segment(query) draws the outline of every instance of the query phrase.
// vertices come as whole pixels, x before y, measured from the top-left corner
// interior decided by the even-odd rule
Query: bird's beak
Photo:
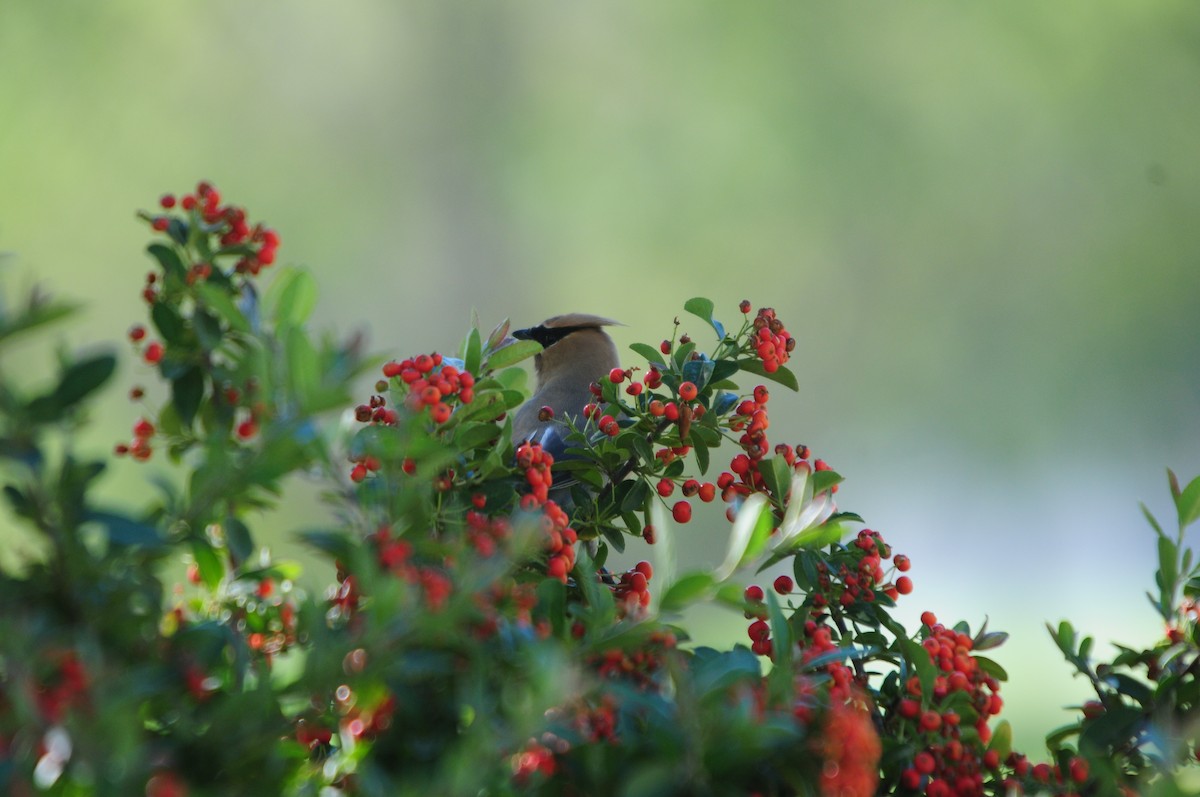
[[[512,337],[522,340],[529,340],[533,339],[532,329],[521,329],[517,330],[514,330],[510,333]]]

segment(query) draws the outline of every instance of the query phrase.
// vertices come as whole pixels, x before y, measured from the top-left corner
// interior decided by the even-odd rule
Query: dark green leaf
[[[621,484],[631,483],[631,486],[624,493],[620,502],[620,508],[622,512],[633,512],[642,510],[650,493],[649,487],[646,482],[639,478],[635,478]]]
[[[826,470],[822,471],[815,471],[810,476],[813,494],[817,495],[844,481],[844,477],[832,470]]]
[[[710,464],[710,455],[708,446],[698,439],[699,435],[694,433],[699,429],[693,429],[692,451],[696,458],[698,468],[701,476],[706,474]]]
[[[85,520],[97,523],[105,528],[110,544],[126,547],[157,548],[163,547],[165,542],[155,527],[118,514],[104,511],[92,510],[86,514]]]
[[[211,352],[221,345],[223,337],[221,323],[217,317],[198,307],[193,314],[193,324],[197,338],[205,351]]]
[[[164,244],[155,243],[148,246],[147,250],[159,263],[167,277],[183,282],[186,278],[186,270],[184,265],[175,249]]]
[[[99,388],[109,379],[115,370],[116,360],[113,355],[105,354],[74,363],[65,370],[55,391],[55,399],[62,406],[69,407]]]
[[[177,378],[172,381],[172,397],[171,402],[184,429],[190,429],[203,398],[205,383],[203,372],[198,367],[192,367]]]
[[[222,525],[224,532],[226,545],[235,568],[241,567],[253,553],[254,546],[250,530],[240,519],[232,516],[227,516]]]
[[[185,322],[176,307],[163,301],[159,301],[154,303],[151,309],[151,318],[161,337],[168,343],[177,344],[182,343],[186,327]]]

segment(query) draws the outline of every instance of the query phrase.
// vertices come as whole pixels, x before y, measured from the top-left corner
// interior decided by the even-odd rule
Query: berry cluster
[[[209,235],[217,235],[220,248],[242,255],[233,268],[237,273],[255,276],[264,268],[275,262],[280,239],[277,232],[260,224],[249,225],[244,208],[223,203],[220,193],[210,182],[202,181],[197,184],[195,191],[178,198],[171,194],[162,195],[158,204],[165,211],[171,211],[178,206],[189,215],[193,223],[198,223]],[[152,228],[159,232],[171,234],[180,221],[169,215],[147,216]],[[188,272],[188,283],[211,276],[212,266],[208,262],[191,265]]]
[[[693,478],[680,479],[663,476],[658,482],[656,488],[658,495],[664,499],[670,497],[678,486],[685,499],[676,502],[671,509],[674,520],[678,523],[686,523],[692,518],[692,507],[689,498],[696,497],[706,503],[713,501],[716,494],[716,485],[711,482],[700,482]]]
[[[633,650],[612,648],[590,657],[589,662],[601,678],[628,680],[636,687],[643,690],[657,689],[661,687],[659,675],[664,671],[667,655],[676,648],[677,640],[673,633],[663,630],[657,630],[650,633],[646,639]]]
[[[575,544],[578,538],[575,530],[570,527],[570,517],[557,503],[549,499],[549,490],[553,483],[553,456],[538,444],[526,442],[519,446],[516,452],[516,463],[530,489],[520,500],[520,507],[526,511],[541,510],[541,525],[545,538],[544,547],[548,555],[546,575],[565,583],[575,564]]]
[[[153,448],[150,442],[156,431],[154,424],[145,418],[140,418],[134,425],[132,430],[133,438],[129,444],[117,444],[114,449],[114,453],[119,456],[128,455],[139,461],[146,461],[152,456]]]
[[[796,344],[795,339],[790,336],[784,326],[782,321],[777,318],[773,308],[760,308],[753,322],[754,332],[753,344],[755,353],[762,362],[763,370],[768,373],[776,373],[782,364],[786,364]]]
[[[883,562],[892,557],[892,550],[877,531],[863,528],[849,545],[843,547],[825,561],[818,562],[815,567],[818,575],[817,583],[809,598],[814,609],[819,610],[834,603],[843,608],[849,608],[857,602],[874,603],[881,592],[894,600],[901,594],[908,594],[913,589],[909,576],[900,576],[892,583],[887,582],[887,574],[883,567]],[[907,571],[911,566],[911,561],[907,556],[899,555],[893,561],[894,570]]]
[[[906,694],[895,707],[898,716],[915,726],[922,749],[914,756],[912,764],[901,772],[901,785],[912,792],[921,791],[928,797],[972,797],[983,794],[985,771],[998,769],[1000,762],[998,752],[985,750],[992,733],[987,723],[990,717],[999,713],[1003,704],[998,692],[999,682],[973,654],[974,640],[966,634],[943,626],[930,611],[921,615],[927,634],[921,645],[939,672],[933,681],[932,693],[926,694],[918,675],[911,676],[904,685]],[[963,734],[963,718],[957,708],[965,709],[974,733]]]
[[[619,611],[622,616],[638,616],[644,614],[649,604],[651,596],[648,586],[653,574],[652,565],[646,561],[640,561],[633,568],[622,574],[611,587],[614,595],[617,599]]]

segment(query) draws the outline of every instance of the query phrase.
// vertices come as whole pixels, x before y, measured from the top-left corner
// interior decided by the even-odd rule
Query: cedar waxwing
[[[527,440],[539,444],[555,458],[560,458],[565,448],[563,418],[570,416],[575,424],[580,424],[583,407],[594,399],[588,387],[619,366],[618,354],[614,343],[601,327],[618,323],[598,316],[577,313],[551,317],[537,326],[512,332],[513,337],[537,341],[545,348],[534,359],[538,385],[531,398],[517,409],[513,422],[513,441],[518,444]],[[543,421],[538,418],[542,407],[550,407],[554,419]]]

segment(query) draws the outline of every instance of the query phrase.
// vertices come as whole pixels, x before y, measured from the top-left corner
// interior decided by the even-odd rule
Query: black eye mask
[[[515,330],[511,333],[513,337],[523,340],[534,340],[546,348],[561,340],[571,333],[587,329],[593,329],[597,327],[587,325],[558,327],[547,327],[542,325],[526,329]]]

